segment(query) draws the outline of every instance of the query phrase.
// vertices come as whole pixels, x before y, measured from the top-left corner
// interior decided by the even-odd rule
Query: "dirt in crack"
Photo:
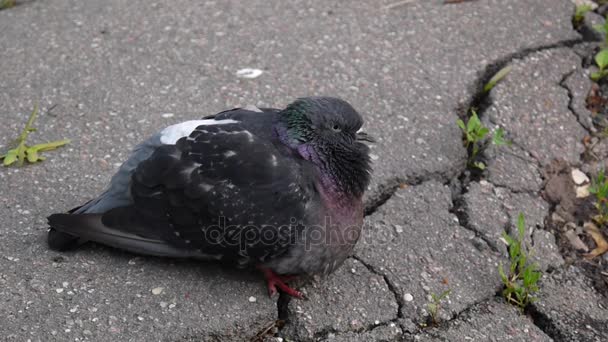
[[[604,275],[608,270],[608,265],[601,256],[589,259],[584,254],[589,252],[597,245],[588,232],[591,223],[597,227],[604,236],[608,236],[608,229],[602,225],[598,226],[593,223],[593,218],[597,213],[594,196],[577,197],[575,190],[578,186],[574,183],[571,166],[566,161],[555,160],[544,169],[545,185],[542,193],[544,198],[551,206],[546,219],[546,226],[548,230],[554,233],[558,247],[566,265],[573,264],[584,270],[584,274],[592,280],[595,288],[604,296],[608,296],[608,280]]]

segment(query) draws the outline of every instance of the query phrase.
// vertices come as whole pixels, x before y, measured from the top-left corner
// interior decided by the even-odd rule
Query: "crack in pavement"
[[[398,306],[397,311],[397,315],[396,319],[403,318],[402,310],[405,304],[402,294],[400,294],[397,287],[386,274],[377,270],[371,265],[366,262],[360,257],[356,255],[352,255],[351,258],[359,262],[371,272],[383,278],[388,288],[393,294],[396,302]]]
[[[572,48],[578,45],[587,42],[582,38],[565,40],[554,43],[527,48],[511,53],[488,64],[477,79],[470,88],[472,94],[470,101],[463,106],[462,104],[456,108],[456,112],[462,112],[463,107],[467,112],[471,108],[476,108],[478,115],[481,117],[485,111],[491,104],[490,92],[485,92],[483,88],[497,72],[515,60],[522,59],[534,53],[559,48]]]
[[[580,116],[573,107],[573,102],[574,96],[572,91],[565,82],[577,71],[573,70],[563,75],[558,85],[566,91],[569,99],[567,107],[571,113],[576,119],[577,123],[588,133],[586,134],[592,135],[592,132],[589,131],[581,121]],[[582,65],[582,60],[581,63]]]

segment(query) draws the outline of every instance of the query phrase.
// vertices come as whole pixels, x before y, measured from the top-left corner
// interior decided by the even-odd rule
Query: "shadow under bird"
[[[215,259],[242,267],[257,267],[266,278],[271,297],[278,289],[300,299],[302,294],[286,284],[292,277],[331,273],[349,256],[360,235],[364,213],[362,197],[371,177],[369,149],[363,141],[372,142],[371,138],[360,131],[363,121],[355,109],[345,101],[329,97],[299,98],[284,109],[237,108],[206,117],[169,126],[138,145],[113,177],[107,189],[98,197],[68,212],[49,215],[48,245],[55,250],[72,250],[88,240],[135,253],[165,257]]]

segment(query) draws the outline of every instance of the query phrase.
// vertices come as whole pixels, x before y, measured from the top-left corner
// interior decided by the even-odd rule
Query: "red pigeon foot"
[[[268,292],[270,297],[277,293],[277,288],[289,295],[296,298],[300,299],[304,298],[303,294],[299,291],[292,288],[285,283],[298,277],[294,275],[278,275],[271,270],[267,268],[260,266],[256,267],[263,273],[265,277],[267,282]]]

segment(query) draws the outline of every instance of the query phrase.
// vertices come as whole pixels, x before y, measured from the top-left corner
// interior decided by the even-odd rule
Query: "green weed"
[[[485,170],[485,164],[482,162],[477,160],[479,153],[482,151],[491,143],[498,146],[511,144],[504,139],[504,131],[501,127],[494,131],[492,139],[488,140],[487,136],[490,131],[489,128],[485,127],[481,122],[475,110],[471,110],[472,114],[467,123],[460,119],[457,120],[457,124],[461,129],[464,136],[465,146],[469,154],[468,165],[477,168],[481,170]]]
[[[596,54],[594,58],[596,63],[600,70],[591,74],[591,79],[597,82],[598,81],[603,78],[607,76],[608,76],[608,48],[604,48],[597,54]]]
[[[596,25],[593,26],[594,29],[604,35],[603,49],[604,48],[608,48],[608,15],[603,25],[600,24]]]
[[[589,190],[591,194],[595,195],[596,199],[595,206],[599,214],[593,219],[601,225],[608,223],[608,181],[605,176],[605,172],[602,168],[598,173],[597,177],[593,178],[590,185]]]
[[[427,304],[429,315],[429,325],[435,325],[440,321],[438,316],[441,306],[441,301],[447,297],[451,291],[451,289],[449,289],[438,295],[434,294],[436,293],[431,293],[431,302]]]
[[[16,0],[0,0],[0,10],[5,9],[7,9],[15,6],[16,4]]]
[[[502,294],[506,301],[517,306],[522,310],[536,300],[534,293],[538,291],[538,283],[542,274],[537,265],[529,262],[529,254],[526,250],[524,241],[525,233],[525,224],[524,215],[520,213],[518,218],[517,227],[517,236],[513,237],[503,232],[503,237],[506,241],[508,245],[510,263],[506,273],[501,263],[498,268],[502,281],[505,287]]]
[[[604,41],[602,44],[602,49],[595,55],[594,59],[600,71],[594,72],[591,75],[591,79],[596,82],[597,82],[608,75],[608,15],[603,25],[595,25],[594,29],[601,33],[604,37]]]
[[[585,17],[585,14],[593,9],[591,5],[587,4],[584,4],[576,6],[575,13],[572,19],[572,23],[575,28],[578,28],[582,23]]]
[[[29,163],[33,163],[45,160],[45,158],[38,153],[52,150],[71,142],[67,139],[29,146],[26,145],[26,141],[30,133],[36,131],[32,126],[36,118],[38,111],[38,107],[36,104],[22,132],[14,142],[15,148],[11,149],[4,154],[0,156],[3,161],[3,166],[9,166],[17,161],[18,166],[22,166],[26,159]]]
[[[512,67],[509,65],[505,67],[504,67],[497,72],[485,85],[483,91],[486,93],[490,92],[495,86],[495,85],[503,79],[510,72]]]

